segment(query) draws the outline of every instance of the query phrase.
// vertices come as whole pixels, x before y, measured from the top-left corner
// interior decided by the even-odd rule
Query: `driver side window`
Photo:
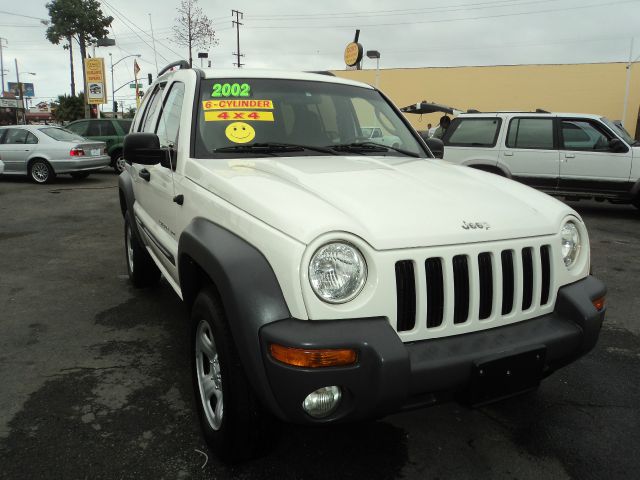
[[[610,149],[609,145],[610,137],[597,127],[591,122],[586,120],[566,119],[561,121],[561,129],[564,147],[568,150],[595,151],[603,151],[608,152]]]
[[[156,132],[159,138],[161,147],[177,147],[182,107],[184,98],[185,88],[184,84],[180,82],[174,82],[172,85],[160,114],[157,130]]]

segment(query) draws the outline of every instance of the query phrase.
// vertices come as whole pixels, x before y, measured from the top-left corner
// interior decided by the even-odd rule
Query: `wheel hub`
[[[219,430],[223,417],[223,389],[221,371],[218,354],[216,346],[209,323],[205,320],[201,320],[196,331],[195,347],[196,363],[196,374],[201,404],[208,423],[213,430]]]

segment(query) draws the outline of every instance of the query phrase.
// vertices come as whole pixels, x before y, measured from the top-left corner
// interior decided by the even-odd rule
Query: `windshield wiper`
[[[331,148],[337,151],[342,151],[355,152],[365,154],[362,152],[388,152],[390,149],[411,157],[419,158],[419,154],[395,147],[388,146],[374,142],[366,141],[368,142],[359,142],[344,144],[332,145]]]
[[[237,145],[218,148],[213,151],[219,153],[231,152],[240,153],[262,153],[289,152],[309,150],[333,155],[337,154],[330,149],[322,147],[274,142],[265,142],[263,143],[255,143],[243,145]]]

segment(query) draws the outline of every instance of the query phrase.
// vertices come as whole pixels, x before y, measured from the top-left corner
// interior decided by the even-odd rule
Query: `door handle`
[[[575,158],[575,155],[573,154],[565,154],[565,158]]]
[[[513,152],[504,152],[504,156],[513,156]]]
[[[142,178],[148,182],[149,181],[151,176],[149,171],[145,169],[143,169],[139,171],[138,175]]]

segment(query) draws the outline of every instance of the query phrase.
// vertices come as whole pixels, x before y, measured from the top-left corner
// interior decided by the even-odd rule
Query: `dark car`
[[[122,155],[124,136],[128,133],[131,126],[131,120],[121,119],[82,119],[70,123],[65,127],[69,130],[87,139],[103,141],[107,146],[107,152],[111,158],[111,165],[117,174],[123,171],[125,162]]]

